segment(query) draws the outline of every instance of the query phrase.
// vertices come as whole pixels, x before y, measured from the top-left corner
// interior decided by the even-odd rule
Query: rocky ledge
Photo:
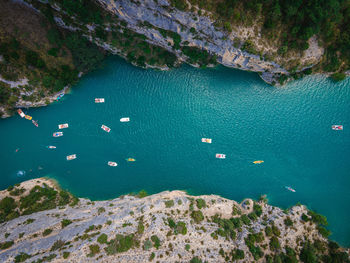
[[[309,210],[304,206],[298,205],[286,210],[268,205],[265,199],[258,201],[246,199],[239,203],[215,195],[191,196],[181,191],[167,191],[149,196],[143,191],[135,195],[128,195],[106,201],[93,201],[83,198],[77,198],[60,188],[51,180],[41,178],[24,182],[0,192],[0,262],[7,262],[180,262],[338,262],[349,262],[349,251],[340,247],[326,238],[328,232],[322,225],[327,224],[325,217]],[[308,261],[310,257],[319,261]]]

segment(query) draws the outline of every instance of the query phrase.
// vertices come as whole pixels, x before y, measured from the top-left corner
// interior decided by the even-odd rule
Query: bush
[[[184,222],[178,222],[176,226],[176,233],[181,233],[179,234],[185,235],[187,234],[187,230],[186,225]]]
[[[63,228],[67,226],[72,223],[72,221],[68,219],[63,219],[61,222],[61,227]]]
[[[113,255],[117,253],[120,253],[125,252],[132,248],[135,244],[134,236],[133,234],[124,236],[119,234],[118,234],[115,239],[114,239],[109,242],[108,241],[108,246],[105,248],[107,255]]]
[[[141,192],[140,190],[137,196],[140,198],[143,198],[147,196],[148,196],[148,194],[145,190],[141,190]]]
[[[284,221],[285,225],[289,227],[289,226],[293,226],[293,222],[290,217],[287,217]]]
[[[57,240],[52,246],[50,251],[54,251],[59,249],[63,247],[65,244],[65,242],[61,240]]]
[[[255,203],[254,202],[253,209],[253,210],[257,216],[258,217],[260,217],[262,213],[262,207],[259,205]]]
[[[202,263],[202,260],[197,257],[193,257],[190,261],[190,263]]]
[[[52,233],[53,230],[49,228],[47,229],[45,229],[42,234],[44,236],[46,236]]]
[[[155,235],[151,236],[151,238],[152,242],[153,240],[154,246],[157,250],[160,246],[161,245],[160,242],[159,238]]]
[[[144,247],[143,245],[144,250],[148,250],[152,248],[152,246],[153,246],[151,241],[147,239],[147,240],[144,241]]]
[[[198,209],[205,208],[206,207],[206,203],[205,200],[201,199],[197,199],[196,202],[196,206],[197,204]]]
[[[192,211],[191,216],[193,220],[197,223],[199,223],[204,220],[204,217],[202,212],[198,210],[199,211]]]
[[[6,241],[2,243],[0,243],[0,249],[4,250],[5,249],[10,248],[14,243],[14,241]]]
[[[318,226],[318,230],[321,235],[326,238],[330,237],[328,236],[331,235],[331,231],[327,230],[326,228],[322,226]]]
[[[280,244],[278,238],[274,236],[273,236],[270,241],[270,247],[272,250],[276,250],[280,248]]]
[[[173,200],[169,200],[164,202],[167,209],[168,208],[175,206],[174,205],[174,201]]]
[[[108,236],[104,233],[102,234],[98,237],[97,242],[99,242],[101,244],[107,243]]]
[[[155,253],[153,252],[152,252],[149,258],[149,261],[152,261],[155,257]]]
[[[17,263],[23,262],[32,257],[31,256],[31,255],[24,253],[20,253],[20,254],[16,256],[14,262]]]
[[[279,237],[280,236],[280,232],[279,228],[274,225],[272,225],[272,231],[275,236]]]
[[[144,232],[144,225],[142,220],[140,220],[138,224],[137,233],[139,234],[143,234]]]
[[[340,81],[341,81],[345,79],[346,78],[346,74],[344,73],[335,73],[331,75],[332,80],[337,81],[335,82]]]
[[[244,259],[244,251],[239,249],[235,249],[234,252],[232,259],[233,261],[237,260]]]
[[[302,250],[301,248],[300,256],[300,260],[305,263],[314,263],[318,262],[316,254],[316,250],[313,246],[313,245],[308,242],[304,243]]]
[[[90,252],[87,256],[89,257],[93,257],[97,254],[100,253],[100,247],[96,244],[91,245],[89,246]]]
[[[66,259],[69,257],[70,253],[70,252],[65,251],[64,253],[63,251],[63,258]]]

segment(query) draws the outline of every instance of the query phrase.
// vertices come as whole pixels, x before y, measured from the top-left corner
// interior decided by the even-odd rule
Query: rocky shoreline
[[[142,190],[139,194],[122,196],[113,200],[101,201],[93,201],[83,198],[77,199],[61,189],[53,180],[42,178],[29,180],[0,192],[0,234],[0,262],[9,262],[153,262],[270,262],[278,257],[287,257],[294,262],[298,262],[309,253],[308,246],[313,246],[315,256],[321,259],[334,255],[340,256],[344,260],[336,262],[349,262],[349,250],[337,247],[325,237],[320,230],[325,218],[308,210],[304,205],[298,205],[286,210],[271,206],[263,199],[256,201],[247,198],[240,203],[214,195],[191,196],[181,191],[167,191],[148,196]],[[41,203],[37,207],[36,202]]]

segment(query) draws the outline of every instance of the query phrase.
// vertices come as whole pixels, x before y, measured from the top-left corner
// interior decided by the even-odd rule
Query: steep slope
[[[308,210],[303,205],[295,206],[285,211],[269,205],[262,200],[258,202],[248,199],[238,203],[215,195],[194,197],[180,191],[164,192],[149,196],[142,192],[135,196],[123,196],[113,200],[93,202],[87,199],[80,198],[79,201],[60,189],[48,179],[34,179],[0,192],[0,215],[3,222],[0,226],[0,258],[1,262],[123,262],[202,262],[225,262],[229,261],[244,262],[279,262],[297,262],[310,256],[323,262],[330,262],[330,257],[339,259],[331,262],[349,262],[349,253],[340,248],[334,242],[330,242],[323,236],[328,233],[321,225],[326,223],[326,218]],[[48,201],[52,206],[43,207]]]

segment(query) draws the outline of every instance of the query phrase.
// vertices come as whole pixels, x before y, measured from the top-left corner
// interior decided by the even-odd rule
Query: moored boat
[[[120,119],[120,122],[129,122],[130,120],[130,118],[128,117],[124,117]]]
[[[288,186],[285,186],[286,189],[292,192],[296,192],[294,189]]]
[[[335,130],[343,130],[343,125],[332,125],[332,129]]]
[[[59,124],[58,127],[59,129],[68,128],[69,127],[68,123],[64,123],[66,124]]]
[[[112,130],[108,127],[104,125],[101,126],[101,127],[104,131],[109,132]]]
[[[112,161],[108,161],[108,165],[114,167],[118,165],[117,163]]]
[[[54,134],[53,132],[53,137],[58,137],[63,136],[63,132],[55,132]]]
[[[50,146],[52,145],[46,147],[49,149],[56,149],[56,146]]]
[[[105,101],[105,99],[103,98],[95,98],[95,103],[104,103]]]
[[[202,138],[201,141],[205,143],[212,143],[212,139],[208,138]]]
[[[227,158],[226,157],[226,155],[224,154],[218,154],[220,153],[216,154],[216,158],[223,159]]]
[[[61,99],[64,95],[64,93],[62,93],[58,95],[56,99],[57,101]]]
[[[134,162],[137,161],[133,158],[127,158],[126,160],[129,162]]]
[[[22,110],[20,109],[17,110],[17,111],[19,115],[23,118],[26,116]]]
[[[32,120],[32,116],[28,115],[25,115],[25,118],[28,120]]]
[[[76,159],[76,154],[71,154],[73,155],[68,155],[66,158],[67,160],[71,160]]]
[[[40,127],[39,126],[37,122],[38,121],[32,120],[32,122],[36,127]]]
[[[265,162],[262,160],[257,160],[252,163],[256,164],[260,164]]]

